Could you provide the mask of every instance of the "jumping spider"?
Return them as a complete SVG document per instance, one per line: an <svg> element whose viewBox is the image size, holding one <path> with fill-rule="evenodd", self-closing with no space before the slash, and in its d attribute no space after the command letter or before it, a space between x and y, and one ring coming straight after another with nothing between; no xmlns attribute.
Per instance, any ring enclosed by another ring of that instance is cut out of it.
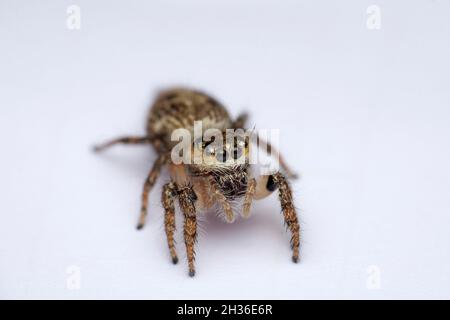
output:
<svg viewBox="0 0 450 320"><path fill-rule="evenodd" d="M171 180L162 187L162 202L165 212L164 225L171 257L174 264L178 262L174 239L175 225L175 209L174 202L177 198L184 217L184 235L190 276L194 276L195 245L197 236L197 214L215 206L219 208L227 222L233 222L236 215L232 206L233 202L240 201L242 209L241 216L249 217L252 200L264 198L277 189L285 222L291 233L292 259L296 263L299 258L300 229L292 197L292 193L286 177L295 178L277 151L268 143L258 138L258 145L278 156L280 165L286 176L279 172L257 177L252 176L248 161L237 163L227 159L235 160L243 155L248 156L250 142L239 140L231 151L228 146L218 148L209 141L198 140L193 142L192 149L202 150L208 160L200 163L176 164L172 161L171 152L176 142L172 141L171 136L174 130L182 128L193 131L194 121L202 121L204 127L217 129L224 132L228 129L244 129L248 115L243 114L233 121L222 104L207 94L189 89L176 88L159 93L150 111L147 122L147 135L140 137L131 136L119 138L95 147L95 151L101 151L115 144L152 144L158 155L148 175L143 188L141 212L137 229L142 229L145 223L149 193L156 181L163 166L168 166Z"/></svg>

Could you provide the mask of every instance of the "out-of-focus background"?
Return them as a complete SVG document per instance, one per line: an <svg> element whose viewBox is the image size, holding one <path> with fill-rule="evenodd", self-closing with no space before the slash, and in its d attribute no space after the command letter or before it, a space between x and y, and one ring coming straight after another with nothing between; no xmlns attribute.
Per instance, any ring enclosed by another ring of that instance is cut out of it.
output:
<svg viewBox="0 0 450 320"><path fill-rule="evenodd" d="M450 89L450 4L447 0L347 1L203 1L110 1L102 0L24 1L0 0L0 132L2 144L0 163L0 298L276 298L450 298ZM91 145L122 134L143 134L146 114L156 91L171 85L188 85L210 92L226 105L234 116L246 109L252 114L251 127L281 129L281 148L290 165L303 177L292 184L302 223L303 252L301 264L293 265L276 195L255 204L252 218L228 225L211 216L203 219L197 257L197 277L189 279L181 238L177 241L181 260L175 267L170 261L163 229L163 210L160 203L160 185L169 178L165 174L151 194L148 224L141 233L136 231L142 185L155 155L148 147L117 147L99 156L90 152Z"/></svg>

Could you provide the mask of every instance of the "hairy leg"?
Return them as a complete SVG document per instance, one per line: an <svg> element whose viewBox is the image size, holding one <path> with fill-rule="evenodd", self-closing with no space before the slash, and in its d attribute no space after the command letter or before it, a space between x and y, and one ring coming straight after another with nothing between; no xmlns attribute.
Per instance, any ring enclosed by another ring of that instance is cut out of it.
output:
<svg viewBox="0 0 450 320"><path fill-rule="evenodd" d="M245 128L247 120L248 120L248 115L247 113L243 113L239 115L233 123L233 128L236 129L241 129Z"/></svg>
<svg viewBox="0 0 450 320"><path fill-rule="evenodd" d="M162 204L165 210L165 215L164 222L168 245L171 257L174 264L178 263L178 258L176 252L175 246L174 233L176 229L175 220L175 216L174 199L177 194L176 189L176 185L172 182L163 185L162 198Z"/></svg>
<svg viewBox="0 0 450 320"><path fill-rule="evenodd" d="M233 222L234 218L234 216L231 205L230 204L223 193L222 193L217 185L217 183L212 179L211 178L210 183L211 190L213 194L213 198L221 205L223 210L225 214L226 220L229 222Z"/></svg>
<svg viewBox="0 0 450 320"><path fill-rule="evenodd" d="M293 252L292 260L296 263L299 258L300 234L300 228L297 216L293 202L292 193L291 189L284 176L280 173L273 174L273 180L279 191L279 198L285 222L291 233L291 245Z"/></svg>
<svg viewBox="0 0 450 320"><path fill-rule="evenodd" d="M94 150L95 152L99 152L104 150L114 145L119 144L142 144L151 143L152 141L153 140L149 137L142 137L129 136L125 137L121 137L107 142L96 146L95 145Z"/></svg>
<svg viewBox="0 0 450 320"><path fill-rule="evenodd" d="M145 181L143 190L142 194L142 198L141 211L137 228L139 230L143 228L147 214L148 197L150 191L156 182L162 168L167 162L167 155L159 155L147 177L146 181Z"/></svg>
<svg viewBox="0 0 450 320"><path fill-rule="evenodd" d="M178 197L181 209L184 215L184 237L187 255L189 272L189 276L193 277L195 274L195 268L194 264L195 258L195 244L197 240L197 219L195 205L194 206L197 197L194 191L191 186L186 186L179 189L178 192L179 197Z"/></svg>
<svg viewBox="0 0 450 320"><path fill-rule="evenodd" d="M285 172L286 173L288 178L293 179L297 179L298 177L296 173L291 170L280 153L269 143L257 136L257 143L258 147L262 148L268 152L269 154L273 153L273 156L278 158L281 167Z"/></svg>
<svg viewBox="0 0 450 320"><path fill-rule="evenodd" d="M244 218L248 218L250 214L250 210L252 202L256 189L256 181L253 177L249 182L248 184L246 193L244 197L243 212L243 216Z"/></svg>

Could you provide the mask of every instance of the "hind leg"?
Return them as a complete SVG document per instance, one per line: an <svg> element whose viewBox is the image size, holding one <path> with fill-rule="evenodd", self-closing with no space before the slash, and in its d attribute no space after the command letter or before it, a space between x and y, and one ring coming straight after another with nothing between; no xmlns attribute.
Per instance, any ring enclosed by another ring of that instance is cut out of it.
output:
<svg viewBox="0 0 450 320"><path fill-rule="evenodd" d="M233 123L233 128L236 129L241 129L245 128L248 117L249 117L247 113L243 113L239 115Z"/></svg>
<svg viewBox="0 0 450 320"><path fill-rule="evenodd" d="M99 145L94 146L94 150L95 152L99 152L104 150L114 145L119 144L142 144L151 143L152 139L150 137L144 136L146 137L126 136L128 137L121 137L107 142Z"/></svg>
<svg viewBox="0 0 450 320"><path fill-rule="evenodd" d="M195 274L195 267L194 263L195 259L195 246L197 239L197 220L195 204L197 197L193 189L189 185L179 189L179 201L181 209L184 215L184 237L188 262L189 276L193 277Z"/></svg>
<svg viewBox="0 0 450 320"><path fill-rule="evenodd" d="M175 220L175 214L174 199L177 195L176 186L173 182L171 182L164 185L162 193L162 202L165 212L164 225L167 238L168 245L172 261L175 265L178 261L178 258L176 252L175 246L174 233L176 229Z"/></svg>
<svg viewBox="0 0 450 320"><path fill-rule="evenodd" d="M167 155L159 155L148 175L146 180L144 184L142 195L142 202L141 211L137 228L139 230L143 228L145 224L145 220L147 215L147 209L149 193L156 182L162 168L167 162Z"/></svg>

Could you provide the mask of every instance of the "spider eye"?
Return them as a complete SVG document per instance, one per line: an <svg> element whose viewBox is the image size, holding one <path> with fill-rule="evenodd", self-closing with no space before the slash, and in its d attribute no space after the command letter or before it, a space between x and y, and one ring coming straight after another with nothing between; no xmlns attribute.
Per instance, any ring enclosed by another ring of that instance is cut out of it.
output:
<svg viewBox="0 0 450 320"><path fill-rule="evenodd" d="M242 156L243 152L243 149L240 147L238 147L234 149L233 153L233 157L236 161L238 159Z"/></svg>
<svg viewBox="0 0 450 320"><path fill-rule="evenodd" d="M244 148L248 146L248 144L247 139L239 139L237 142L237 147L240 148Z"/></svg>
<svg viewBox="0 0 450 320"><path fill-rule="evenodd" d="M203 144L204 146L208 146L215 141L215 136L212 136L208 141L204 141Z"/></svg>
<svg viewBox="0 0 450 320"><path fill-rule="evenodd" d="M206 148L205 153L206 151L206 155L211 156L213 156L215 153L215 149L213 145L208 145Z"/></svg>
<svg viewBox="0 0 450 320"><path fill-rule="evenodd" d="M216 153L216 159L221 162L226 162L228 158L228 152L225 150L220 150L220 151Z"/></svg>

